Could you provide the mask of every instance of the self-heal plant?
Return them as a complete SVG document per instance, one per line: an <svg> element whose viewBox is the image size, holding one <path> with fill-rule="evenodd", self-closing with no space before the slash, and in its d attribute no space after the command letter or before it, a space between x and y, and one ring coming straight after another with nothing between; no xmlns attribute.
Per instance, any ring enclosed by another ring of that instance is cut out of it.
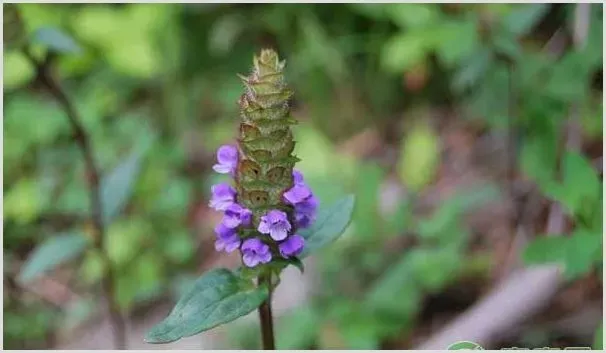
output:
<svg viewBox="0 0 606 353"><path fill-rule="evenodd" d="M318 210L319 201L305 181L302 173L294 168L299 159L293 155L295 145L292 128L297 123L290 115L290 101L294 92L287 86L283 73L285 64L273 50L263 50L253 61L253 70L249 76L240 76L245 90L238 102L240 109L240 124L237 145L222 145L217 152L217 163L212 167L215 172L232 176L232 182L224 182L212 186L209 207L223 214L220 223L215 226L215 250L229 252L239 250L243 266L237 270L215 269L201 276L188 293L181 298L167 318L153 328L145 337L148 343L166 343L199 333L247 314L259 307L264 349L274 349L274 343L271 307L271 294L277 284L282 270L289 265L294 265L303 270L301 259L336 239L345 229L349 223L354 204L353 196L347 196L329 207Z"/></svg>

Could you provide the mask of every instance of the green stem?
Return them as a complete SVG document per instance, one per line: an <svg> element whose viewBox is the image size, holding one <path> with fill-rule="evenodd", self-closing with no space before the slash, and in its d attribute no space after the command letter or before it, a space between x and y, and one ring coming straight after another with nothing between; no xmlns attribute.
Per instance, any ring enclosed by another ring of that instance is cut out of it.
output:
<svg viewBox="0 0 606 353"><path fill-rule="evenodd" d="M268 297L261 305L258 310L259 312L262 338L263 350L275 350L274 334L273 327L273 319L271 305L272 292L271 287L271 274L261 274L258 279L258 286L267 285L269 289L269 293Z"/></svg>

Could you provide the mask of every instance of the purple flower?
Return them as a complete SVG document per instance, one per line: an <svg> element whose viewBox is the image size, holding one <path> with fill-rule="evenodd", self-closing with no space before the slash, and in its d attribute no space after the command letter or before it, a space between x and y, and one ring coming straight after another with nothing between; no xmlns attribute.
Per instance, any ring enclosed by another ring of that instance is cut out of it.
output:
<svg viewBox="0 0 606 353"><path fill-rule="evenodd" d="M302 184L295 184L292 188L285 192L283 196L286 201L293 205L295 205L304 201L312 196L312 192L306 185Z"/></svg>
<svg viewBox="0 0 606 353"><path fill-rule="evenodd" d="M269 246L265 244L260 240L256 238L246 239L243 244L241 249L243 254L242 258L245 265L249 267L254 267L260 263L266 263L270 262L272 257Z"/></svg>
<svg viewBox="0 0 606 353"><path fill-rule="evenodd" d="M289 203L295 207L295 216L296 226L299 228L305 228L310 226L314 222L318 203L317 199L311 190L304 182L302 174L294 169L293 173L293 177L295 184L293 187L284 193L284 199Z"/></svg>
<svg viewBox="0 0 606 353"><path fill-rule="evenodd" d="M231 228L235 228L242 224L243 225L249 225L252 219L252 212L236 203L232 203L231 205L226 208L222 222L226 227Z"/></svg>
<svg viewBox="0 0 606 353"><path fill-rule="evenodd" d="M238 236L235 230L227 227L221 223L215 227L215 232L217 236L215 243L215 248L218 252L224 250L229 253L239 248L241 241Z"/></svg>
<svg viewBox="0 0 606 353"><path fill-rule="evenodd" d="M293 177L295 185L305 184L304 183L304 179L302 174L300 171L293 169Z"/></svg>
<svg viewBox="0 0 606 353"><path fill-rule="evenodd" d="M218 149L217 154L217 158L218 164L213 165L213 170L219 173L224 174L234 174L237 167L238 159L238 151L236 147L231 145L223 145Z"/></svg>
<svg viewBox="0 0 606 353"><path fill-rule="evenodd" d="M211 190L212 192L212 196L208 206L218 211L223 211L227 209L231 205L235 202L236 190L227 183L218 183L220 184L213 185Z"/></svg>
<svg viewBox="0 0 606 353"><path fill-rule="evenodd" d="M296 234L289 237L283 242L279 246L279 250L281 255L286 258L291 256L295 256L299 255L302 251L305 243L304 238Z"/></svg>
<svg viewBox="0 0 606 353"><path fill-rule="evenodd" d="M287 214L285 212L277 210L270 210L266 215L262 216L257 230L263 234L269 234L271 238L277 241L283 240L287 237L288 233L291 229L291 226L287 218Z"/></svg>

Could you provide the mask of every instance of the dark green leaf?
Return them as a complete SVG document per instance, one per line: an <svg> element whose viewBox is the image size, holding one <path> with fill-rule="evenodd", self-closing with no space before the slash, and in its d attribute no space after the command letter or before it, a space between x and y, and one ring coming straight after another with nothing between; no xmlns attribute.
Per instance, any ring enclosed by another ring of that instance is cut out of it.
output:
<svg viewBox="0 0 606 353"><path fill-rule="evenodd" d="M210 329L222 324L230 322L255 310L268 296L268 291L266 287L254 288L252 284L243 280L227 269L215 269L207 273L198 279L192 289L180 299L166 319L152 328L145 337L146 343L169 343L185 337L191 336Z"/></svg>
<svg viewBox="0 0 606 353"><path fill-rule="evenodd" d="M133 190L133 187L140 170L144 149L143 147L136 150L125 160L120 164L108 175L101 180L101 194L103 214L103 219L105 224L110 223L123 209L126 205L129 198Z"/></svg>
<svg viewBox="0 0 606 353"><path fill-rule="evenodd" d="M59 28L51 27L46 27L38 29L34 32L32 40L48 47L48 49L54 51L62 53L73 53L78 54L82 52L82 50L72 37Z"/></svg>
<svg viewBox="0 0 606 353"><path fill-rule="evenodd" d="M24 264L18 277L19 282L25 282L33 280L38 276L55 268L60 265L69 261L80 255L86 248L88 240L82 233L66 233L50 237L37 247Z"/></svg>
<svg viewBox="0 0 606 353"><path fill-rule="evenodd" d="M319 213L316 220L313 225L309 228L300 232L300 235L306 239L305 247L302 254L299 256L301 259L316 251L335 240L345 231L351 220L351 216L354 208L355 198L353 195L349 195L334 203L332 206L325 209L320 209Z"/></svg>
<svg viewBox="0 0 606 353"><path fill-rule="evenodd" d="M460 92L475 85L485 74L486 72L492 64L493 60L493 54L489 48L480 48L462 65L461 69L456 72L452 82L452 86L455 91Z"/></svg>
<svg viewBox="0 0 606 353"><path fill-rule="evenodd" d="M518 36L526 35L534 26L536 26L549 9L549 4L523 4L525 5L520 5L509 13L503 20L503 26L508 32Z"/></svg>

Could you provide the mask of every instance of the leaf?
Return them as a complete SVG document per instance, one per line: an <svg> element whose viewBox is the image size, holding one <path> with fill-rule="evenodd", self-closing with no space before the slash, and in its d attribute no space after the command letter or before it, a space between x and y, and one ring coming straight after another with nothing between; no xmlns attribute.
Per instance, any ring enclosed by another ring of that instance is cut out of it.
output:
<svg viewBox="0 0 606 353"><path fill-rule="evenodd" d="M132 192L133 187L141 166L141 161L145 148L141 147L133 152L130 156L115 168L109 175L105 176L101 182L101 196L103 220L105 224L109 224L124 208Z"/></svg>
<svg viewBox="0 0 606 353"><path fill-rule="evenodd" d="M492 52L489 48L478 48L466 61L456 73L452 81L453 90L460 92L475 85L481 79L491 66L494 60Z"/></svg>
<svg viewBox="0 0 606 353"><path fill-rule="evenodd" d="M464 20L462 21L445 21L436 26L434 35L436 42L436 53L441 62L448 67L456 67L461 61L470 57L474 52L478 50L480 43L475 21Z"/></svg>
<svg viewBox="0 0 606 353"><path fill-rule="evenodd" d="M198 279L192 289L179 300L167 318L152 328L145 337L146 343L167 343L175 341L181 338L188 337L210 329L222 324L230 322L255 310L268 296L268 289L264 287L257 288L249 287L249 283L244 282L227 269L216 269L206 273Z"/></svg>
<svg viewBox="0 0 606 353"><path fill-rule="evenodd" d="M381 53L381 62L383 67L387 72L399 74L414 66L423 62L427 51L425 39L420 33L414 32L405 32L407 33L397 35L389 39L385 44Z"/></svg>
<svg viewBox="0 0 606 353"><path fill-rule="evenodd" d="M386 7L385 12L395 24L405 29L420 27L426 27L434 23L439 19L440 13L438 7L433 4L416 4L411 3L407 4L393 4L383 5L381 6Z"/></svg>
<svg viewBox="0 0 606 353"><path fill-rule="evenodd" d="M5 90L14 89L19 87L29 82L35 75L35 68L23 53L14 50L4 51L3 60L4 69L3 72L3 86Z"/></svg>
<svg viewBox="0 0 606 353"><path fill-rule="evenodd" d="M53 236L46 239L43 243L39 245L29 257L23 267L18 277L19 282L27 282L32 280L46 272L50 271L58 266L75 258L83 252L87 246L88 240L82 233L65 233L59 235Z"/></svg>
<svg viewBox="0 0 606 353"><path fill-rule="evenodd" d="M575 279L591 270L592 266L601 260L602 241L600 232L591 232L584 230L578 230L568 237L559 237L553 236L536 238L529 244L522 255L523 259L526 264L541 264L554 263L564 266L564 277L569 280Z"/></svg>
<svg viewBox="0 0 606 353"><path fill-rule="evenodd" d="M34 31L32 40L46 46L50 50L62 53L68 53L79 54L83 51L81 48L71 36L60 29L55 27L44 27Z"/></svg>
<svg viewBox="0 0 606 353"><path fill-rule="evenodd" d="M557 157L556 153L557 149L557 143L553 131L544 129L541 135L530 137L523 143L520 159L521 167L523 172L539 185L547 183L553 180L555 176Z"/></svg>
<svg viewBox="0 0 606 353"><path fill-rule="evenodd" d="M537 25L549 9L548 4L524 4L513 9L503 20L502 25L508 32L518 36L526 35L533 27Z"/></svg>
<svg viewBox="0 0 606 353"><path fill-rule="evenodd" d="M570 151L565 151L563 158L562 167L563 179L561 184L555 182L542 185L544 192L553 199L563 204L570 213L576 216L585 216L589 213L596 207L599 200L600 182L599 178L591 163L582 155L578 153Z"/></svg>
<svg viewBox="0 0 606 353"><path fill-rule="evenodd" d="M352 195L348 195L335 203L326 209L321 209L314 224L309 228L302 231L298 234L306 239L305 247L299 258L303 258L314 252L337 239L345 230L350 223L356 198Z"/></svg>
<svg viewBox="0 0 606 353"><path fill-rule="evenodd" d="M398 168L399 175L402 181L407 187L413 191L420 191L433 179L436 172L440 157L439 140L436 134L430 126L426 124L418 124L410 131L402 142L400 157Z"/></svg>

